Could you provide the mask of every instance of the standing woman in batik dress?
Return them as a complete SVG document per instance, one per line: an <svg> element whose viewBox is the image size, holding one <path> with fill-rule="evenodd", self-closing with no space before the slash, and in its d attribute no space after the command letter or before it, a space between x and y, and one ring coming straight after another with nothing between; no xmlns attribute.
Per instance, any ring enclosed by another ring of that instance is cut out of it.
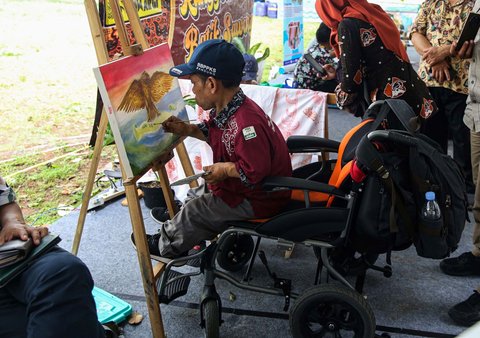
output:
<svg viewBox="0 0 480 338"><path fill-rule="evenodd" d="M316 9L322 21L331 28L331 44L340 60L343 73L338 75L340 83L336 91L338 106L358 116L363 116L362 102L364 98L364 81L366 84L367 94L372 102L377 100L390 99L403 99L409 104L417 115L425 119L438 110L424 82L420 79L410 63L404 46L401 41L399 32L392 19L383 10L380 6L369 3L365 0L316 0Z"/></svg>

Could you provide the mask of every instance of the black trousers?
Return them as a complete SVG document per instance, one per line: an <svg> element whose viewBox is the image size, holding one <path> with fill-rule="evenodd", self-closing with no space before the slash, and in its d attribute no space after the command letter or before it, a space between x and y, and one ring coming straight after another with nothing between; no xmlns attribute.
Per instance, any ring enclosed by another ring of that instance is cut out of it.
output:
<svg viewBox="0 0 480 338"><path fill-rule="evenodd" d="M40 338L54 337L63 338L101 338L105 337L104 329L98 321L95 303L92 295L93 281L88 269L82 261L63 249L56 247L36 260L25 272L0 289L0 337L17 338L33 337Z"/></svg>
<svg viewBox="0 0 480 338"><path fill-rule="evenodd" d="M463 121L464 111L465 113L467 95L456 92L446 88L438 87L429 87L430 92L438 107L438 112L424 123L422 132L434 140L441 146L445 153L447 153L448 145L448 137L451 136L453 143L453 158L460 166L465 176L466 181L467 191L473 192L474 188L472 176L471 160L470 131Z"/></svg>

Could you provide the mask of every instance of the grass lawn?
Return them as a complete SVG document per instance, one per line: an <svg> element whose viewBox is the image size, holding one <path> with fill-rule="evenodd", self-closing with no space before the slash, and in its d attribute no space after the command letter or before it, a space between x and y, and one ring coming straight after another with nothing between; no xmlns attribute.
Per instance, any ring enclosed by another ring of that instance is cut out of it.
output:
<svg viewBox="0 0 480 338"><path fill-rule="evenodd" d="M0 142L0 173L17 192L19 202L29 222L36 220L37 225L49 224L60 217L57 212L61 209L78 207L86 182L92 150L86 147L92 128L96 95L96 84L92 70L97 63L83 1L79 0L3 0L0 9L0 21L4 30L0 36L0 114L2 142ZM260 42L271 49L271 55L266 61L264 80L268 79L268 72L272 65L282 65L282 20L265 17L253 17L252 43ZM115 158L115 148L110 146L103 150L100 170ZM314 36L318 23L306 23L305 28L305 44ZM19 23L26 24L29 29L19 29Z"/></svg>
<svg viewBox="0 0 480 338"><path fill-rule="evenodd" d="M283 19L273 19L266 17L253 16L253 21L251 45L261 42L262 44L259 50L263 51L264 47L270 47L270 56L265 61L265 66L262 77L263 81L267 81L269 72L273 65L282 66L283 60ZM319 25L319 22L304 22L304 46L306 48L313 37L315 37L315 33Z"/></svg>

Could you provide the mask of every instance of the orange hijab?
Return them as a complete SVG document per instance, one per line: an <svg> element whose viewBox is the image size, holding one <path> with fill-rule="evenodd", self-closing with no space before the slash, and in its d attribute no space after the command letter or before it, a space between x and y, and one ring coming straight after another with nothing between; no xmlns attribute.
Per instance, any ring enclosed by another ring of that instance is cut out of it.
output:
<svg viewBox="0 0 480 338"><path fill-rule="evenodd" d="M400 34L394 22L382 8L375 4L371 4L364 0L316 0L315 8L319 16L324 23L331 28L331 44L338 58L340 54L338 42L338 24L345 18L354 18L362 20L373 25L385 46L389 50L408 63L409 59L405 49L400 39Z"/></svg>

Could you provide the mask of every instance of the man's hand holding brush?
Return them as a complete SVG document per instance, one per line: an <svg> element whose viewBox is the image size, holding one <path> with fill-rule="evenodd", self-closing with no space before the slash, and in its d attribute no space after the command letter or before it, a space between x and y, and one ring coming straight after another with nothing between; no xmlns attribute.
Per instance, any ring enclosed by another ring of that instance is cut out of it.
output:
<svg viewBox="0 0 480 338"><path fill-rule="evenodd" d="M171 116L162 123L163 129L168 132L181 136L189 136L194 137L201 140L206 141L206 139L204 135L201 131L196 124L189 124L175 116Z"/></svg>

